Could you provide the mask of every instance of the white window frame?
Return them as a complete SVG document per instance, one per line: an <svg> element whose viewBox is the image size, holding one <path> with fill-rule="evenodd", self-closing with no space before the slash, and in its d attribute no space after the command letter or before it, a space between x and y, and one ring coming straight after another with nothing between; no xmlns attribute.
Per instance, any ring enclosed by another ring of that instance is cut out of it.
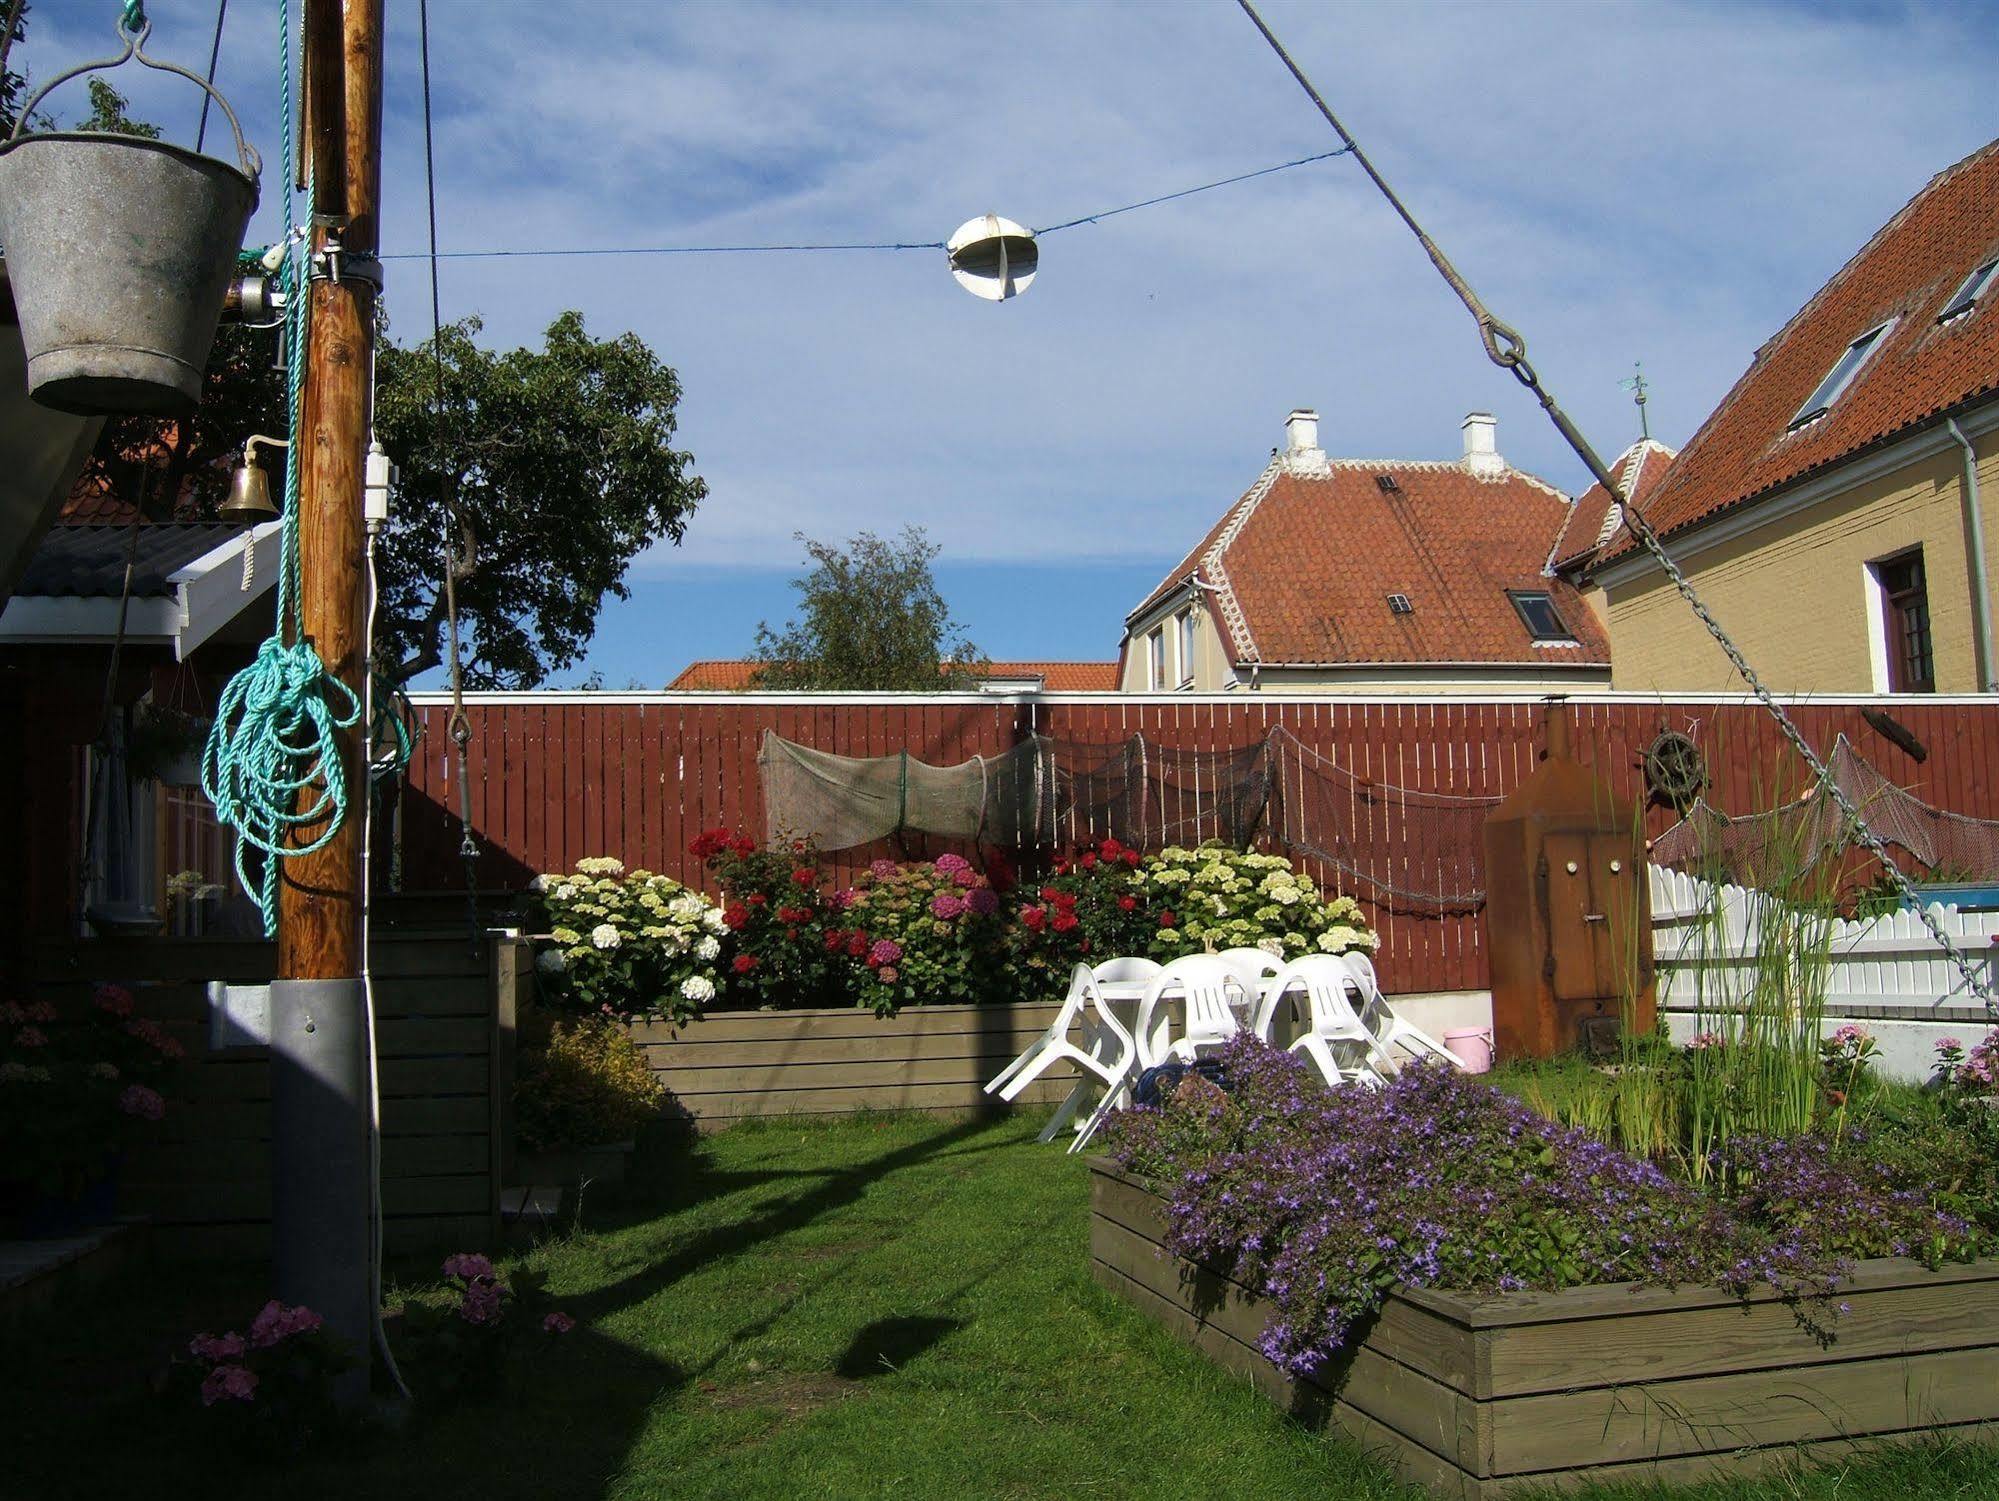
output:
<svg viewBox="0 0 1999 1501"><path fill-rule="evenodd" d="M1881 582L1879 568L1885 557L1866 561L1861 568L1864 606L1868 640L1870 681L1873 693L1885 694L1890 691L1890 677L1887 642L1886 595Z"/></svg>
<svg viewBox="0 0 1999 1501"><path fill-rule="evenodd" d="M1179 687L1184 690L1193 688L1195 680L1196 628L1194 610L1190 607L1180 611L1176 618L1176 650Z"/></svg>
<svg viewBox="0 0 1999 1501"><path fill-rule="evenodd" d="M1163 622L1149 629L1146 637L1148 657L1148 686L1151 691L1157 692L1166 691L1167 675L1165 628Z"/></svg>
<svg viewBox="0 0 1999 1501"><path fill-rule="evenodd" d="M1888 334L1898 320L1892 317L1857 336L1843 349L1831 368L1806 398L1788 425L1788 431L1796 431L1827 415L1868 366L1885 342ZM1833 378L1840 366L1855 349L1861 349L1859 358L1834 385Z"/></svg>

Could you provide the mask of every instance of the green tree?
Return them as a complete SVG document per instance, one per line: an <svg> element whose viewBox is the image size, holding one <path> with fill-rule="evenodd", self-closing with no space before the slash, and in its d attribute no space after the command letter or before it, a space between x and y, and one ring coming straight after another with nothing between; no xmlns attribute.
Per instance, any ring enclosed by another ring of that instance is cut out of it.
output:
<svg viewBox="0 0 1999 1501"><path fill-rule="evenodd" d="M770 689L837 691L943 691L973 686L986 659L951 617L930 565L941 549L918 527L906 527L898 539L887 540L865 530L844 547L796 534L814 566L791 584L800 596L800 614L778 631L761 622L756 632L754 687Z"/></svg>
<svg viewBox="0 0 1999 1501"><path fill-rule="evenodd" d="M542 348L493 352L475 343L482 323L473 317L442 329L443 398L440 418L434 411L437 377L430 341L406 349L384 342L378 359L377 434L401 471L397 503L380 551L386 663L403 679L442 664L446 637L443 552L451 553L468 686L528 688L581 660L605 596L629 597L624 579L631 557L662 538L677 544L706 490L689 454L673 448L680 380L635 334L600 341L587 335L582 314L570 310L549 325Z"/></svg>
<svg viewBox="0 0 1999 1501"><path fill-rule="evenodd" d="M20 105L26 100L26 77L9 67L0 66L0 132L12 132ZM13 47L24 40L29 7L24 4L13 18L11 35L0 38L0 51L11 60ZM7 0L0 0L0 13L4 13Z"/></svg>
<svg viewBox="0 0 1999 1501"><path fill-rule="evenodd" d="M161 129L149 123L133 120L125 112L129 101L101 77L91 77L87 84L91 113L74 127L77 131L119 133L149 139L160 139Z"/></svg>

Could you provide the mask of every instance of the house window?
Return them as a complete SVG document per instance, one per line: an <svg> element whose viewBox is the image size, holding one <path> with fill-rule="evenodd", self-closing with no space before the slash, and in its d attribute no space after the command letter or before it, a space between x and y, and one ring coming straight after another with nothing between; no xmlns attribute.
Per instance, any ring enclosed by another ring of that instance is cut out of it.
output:
<svg viewBox="0 0 1999 1501"><path fill-rule="evenodd" d="M1794 430L1825 414L1855 378L1870 356L1880 344L1895 320L1891 319L1864 333L1850 344L1831 370L1807 399L1788 426Z"/></svg>
<svg viewBox="0 0 1999 1501"><path fill-rule="evenodd" d="M1152 691L1164 691L1167 684L1166 643L1163 625L1154 627L1147 635L1147 644L1149 663L1149 685Z"/></svg>
<svg viewBox="0 0 1999 1501"><path fill-rule="evenodd" d="M1932 635L1922 552L1918 549L1873 565L1880 585L1889 688L1893 693L1935 692Z"/></svg>
<svg viewBox="0 0 1999 1501"><path fill-rule="evenodd" d="M1999 272L1999 258L1994 258L1973 270L1945 304L1937 319L1939 323L1947 322L1971 311L1985 292L1990 288Z"/></svg>
<svg viewBox="0 0 1999 1501"><path fill-rule="evenodd" d="M1508 591L1508 596L1533 640L1539 642L1571 642L1576 639L1562 620L1549 595L1544 592Z"/></svg>
<svg viewBox="0 0 1999 1501"><path fill-rule="evenodd" d="M1413 604L1407 595L1403 593L1396 592L1387 595L1387 602L1392 614L1399 615L1413 614Z"/></svg>
<svg viewBox="0 0 1999 1501"><path fill-rule="evenodd" d="M1177 617L1179 682L1182 688L1192 687L1195 675L1195 613L1190 609L1181 612Z"/></svg>

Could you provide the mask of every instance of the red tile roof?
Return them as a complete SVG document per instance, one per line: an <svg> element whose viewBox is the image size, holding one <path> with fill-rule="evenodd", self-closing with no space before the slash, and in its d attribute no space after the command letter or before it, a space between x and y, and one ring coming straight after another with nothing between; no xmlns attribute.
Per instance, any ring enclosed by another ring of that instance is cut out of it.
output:
<svg viewBox="0 0 1999 1501"><path fill-rule="evenodd" d="M1620 504L1600 483L1593 483L1577 500L1571 516L1554 548L1555 567L1563 571L1585 564L1626 537ZM1657 440L1644 439L1626 449L1610 466L1623 497L1644 510L1664 480L1676 454Z"/></svg>
<svg viewBox="0 0 1999 1501"><path fill-rule="evenodd" d="M1999 296L1989 290L1973 311L1940 325L1936 315L1970 272L1999 252L1999 141L1993 142L1937 175L1865 244L1766 345L1677 459L1644 513L1661 534L1686 530L1974 402L1991 398L1999 382ZM1896 322L1827 414L1792 433L1788 424L1851 342L1891 317Z"/></svg>
<svg viewBox="0 0 1999 1501"><path fill-rule="evenodd" d="M1566 580L1546 574L1549 555L1572 509L1565 495L1516 469L1481 478L1461 462L1339 460L1307 467L1276 459L1129 619L1165 600L1195 573L1211 588L1224 643L1237 664L1334 666L1466 663L1549 666L1608 664L1609 644L1584 601ZM1546 591L1578 641L1574 646L1535 646L1507 591ZM1406 594L1414 610L1393 614L1386 597ZM1376 480L1391 475L1398 490L1386 492Z"/></svg>
<svg viewBox="0 0 1999 1501"><path fill-rule="evenodd" d="M1116 662L994 662L989 664L983 676L1001 679L1040 677L1045 691L1114 691L1118 685ZM667 686L669 691L739 692L750 690L752 677L759 664L748 660L715 659L692 662Z"/></svg>

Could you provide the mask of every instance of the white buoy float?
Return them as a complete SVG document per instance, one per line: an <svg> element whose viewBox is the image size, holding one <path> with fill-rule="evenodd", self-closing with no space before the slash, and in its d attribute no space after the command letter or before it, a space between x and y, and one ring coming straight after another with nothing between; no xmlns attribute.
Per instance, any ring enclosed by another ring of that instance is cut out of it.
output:
<svg viewBox="0 0 1999 1501"><path fill-rule="evenodd" d="M1038 248L1033 232L1008 219L989 213L962 224L945 243L954 278L970 293L985 300L1002 301L1021 294L1032 284L1038 267Z"/></svg>

